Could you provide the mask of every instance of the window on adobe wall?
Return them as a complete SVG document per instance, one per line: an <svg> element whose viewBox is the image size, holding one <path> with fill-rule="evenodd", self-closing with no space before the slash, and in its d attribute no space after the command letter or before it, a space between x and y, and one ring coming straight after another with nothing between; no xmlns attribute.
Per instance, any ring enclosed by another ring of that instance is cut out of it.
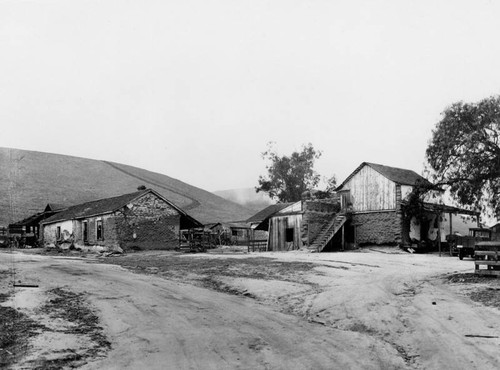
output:
<svg viewBox="0 0 500 370"><path fill-rule="evenodd" d="M286 228L286 242L293 242L294 240L294 228Z"/></svg>
<svg viewBox="0 0 500 370"><path fill-rule="evenodd" d="M232 235L234 236L238 236L238 230L234 229L232 231Z"/></svg>
<svg viewBox="0 0 500 370"><path fill-rule="evenodd" d="M56 238L59 239L60 239L61 235L61 227L59 226L57 226L56 234Z"/></svg>
<svg viewBox="0 0 500 370"><path fill-rule="evenodd" d="M96 239L99 240L103 240L103 225L102 220L97 220L96 223Z"/></svg>

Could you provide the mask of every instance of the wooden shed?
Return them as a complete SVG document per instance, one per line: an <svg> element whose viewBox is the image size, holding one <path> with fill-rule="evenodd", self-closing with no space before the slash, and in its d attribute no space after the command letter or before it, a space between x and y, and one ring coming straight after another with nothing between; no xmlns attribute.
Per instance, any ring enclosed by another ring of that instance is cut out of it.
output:
<svg viewBox="0 0 500 370"><path fill-rule="evenodd" d="M298 202L289 204L285 207L276 207L277 209L281 208L280 210L270 215L257 226L256 230L268 230L268 236L267 251L288 251L302 248L303 244L302 239L302 201Z"/></svg>

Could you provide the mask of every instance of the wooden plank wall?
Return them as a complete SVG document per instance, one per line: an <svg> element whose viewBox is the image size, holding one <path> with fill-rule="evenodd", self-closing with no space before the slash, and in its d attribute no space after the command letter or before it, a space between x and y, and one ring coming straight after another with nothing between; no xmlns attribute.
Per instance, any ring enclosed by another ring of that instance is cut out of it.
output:
<svg viewBox="0 0 500 370"><path fill-rule="evenodd" d="M302 217L301 213L295 215L291 215L275 217L271 217L269 224L269 240L268 251L285 251L299 249L302 247L301 231ZM293 228L294 230L293 242L286 242L286 228Z"/></svg>
<svg viewBox="0 0 500 370"><path fill-rule="evenodd" d="M342 190L350 190L354 211L369 211L392 210L396 210L396 184L368 166L365 166L345 184Z"/></svg>

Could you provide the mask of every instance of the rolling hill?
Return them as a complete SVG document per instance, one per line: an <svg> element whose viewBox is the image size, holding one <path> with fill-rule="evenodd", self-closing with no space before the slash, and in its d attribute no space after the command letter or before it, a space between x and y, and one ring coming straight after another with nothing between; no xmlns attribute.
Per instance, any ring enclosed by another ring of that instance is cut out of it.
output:
<svg viewBox="0 0 500 370"><path fill-rule="evenodd" d="M244 220L251 216L254 212L240 205L222 198L214 194L165 175L118 163L47 153L6 148L0 148L0 219L0 226L4 226L43 210L48 203L71 205L133 192L141 185L152 188L183 209L190 215L203 223L222 221L235 221Z"/></svg>
<svg viewBox="0 0 500 370"><path fill-rule="evenodd" d="M257 212L265 208L270 205L276 203L266 194L261 192L257 193L254 188L242 188L238 189L234 189L214 191L213 193L223 198L242 205L246 208L253 210Z"/></svg>

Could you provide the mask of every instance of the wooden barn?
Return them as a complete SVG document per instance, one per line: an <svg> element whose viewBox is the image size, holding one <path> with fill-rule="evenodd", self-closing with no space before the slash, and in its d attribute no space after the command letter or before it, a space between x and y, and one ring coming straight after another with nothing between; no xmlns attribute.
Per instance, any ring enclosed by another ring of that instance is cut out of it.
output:
<svg viewBox="0 0 500 370"><path fill-rule="evenodd" d="M425 203L426 214L418 220L414 217L406 218L405 211L406 199L416 185L423 184L432 185L427 179L410 170L364 162L336 188L343 206L349 206L352 210L352 222L356 244L411 244L423 242L438 244L445 241L445 236L452 233L459 228L468 228L464 225L476 226L479 213L431 202ZM468 217L473 219L468 223L464 219Z"/></svg>

